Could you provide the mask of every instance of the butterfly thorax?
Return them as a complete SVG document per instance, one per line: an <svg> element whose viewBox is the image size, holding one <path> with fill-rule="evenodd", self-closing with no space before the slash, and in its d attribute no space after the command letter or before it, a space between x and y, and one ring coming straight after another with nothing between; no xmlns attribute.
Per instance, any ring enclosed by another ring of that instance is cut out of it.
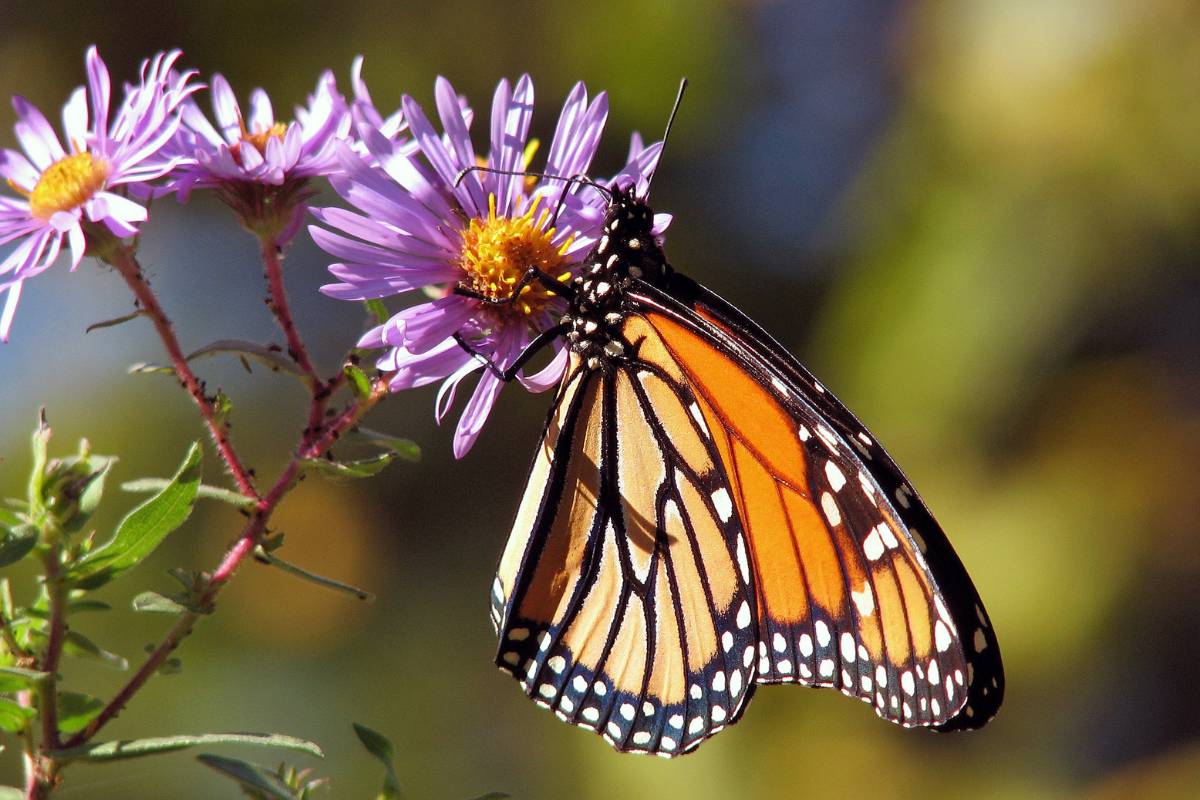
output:
<svg viewBox="0 0 1200 800"><path fill-rule="evenodd" d="M609 360L623 357L624 346L617 332L627 312L624 294L636 280L659 285L671 271L654 230L654 213L643 200L634 196L634 189L628 190L616 189L605 216L600 239L581 265L573 281L575 293L563 322L569 326L567 338L573 351L588 359L589 365L594 368Z"/></svg>

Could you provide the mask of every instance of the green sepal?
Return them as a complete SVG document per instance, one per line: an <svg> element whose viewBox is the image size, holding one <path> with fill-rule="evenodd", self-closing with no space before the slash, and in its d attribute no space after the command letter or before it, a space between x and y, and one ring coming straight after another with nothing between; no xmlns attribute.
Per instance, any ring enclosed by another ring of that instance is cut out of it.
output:
<svg viewBox="0 0 1200 800"><path fill-rule="evenodd" d="M198 443L193 443L176 474L162 490L129 513L119 524L113 538L72 565L66 572L66 578L81 588L93 589L103 585L118 575L139 563L151 553L167 535L179 527L190 515L199 490L201 474L201 449Z"/></svg>

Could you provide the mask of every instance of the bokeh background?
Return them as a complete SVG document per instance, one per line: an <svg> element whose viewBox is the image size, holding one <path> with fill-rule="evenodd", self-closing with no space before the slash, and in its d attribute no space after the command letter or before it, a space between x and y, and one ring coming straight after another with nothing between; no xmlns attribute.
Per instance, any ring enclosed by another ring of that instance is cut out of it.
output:
<svg viewBox="0 0 1200 800"><path fill-rule="evenodd" d="M332 67L345 89L353 55L363 53L375 102L390 111L403 91L430 102L434 75L444 74L484 112L497 79L530 71L540 100L535 126L547 138L560 102L575 79L611 93L612 109L599 172L616 169L632 129L658 135L682 74L693 81L654 191L656 204L677 214L668 242L673 263L737 303L799 355L887 444L938 514L987 602L1007 658L1008 702L991 727L972 735L936 736L893 728L835 693L776 686L761 691L742 722L682 761L624 757L535 707L493 666L487 595L549 397L509 390L469 458L452 461L449 429L434 426L432 389L391 398L370 424L418 440L426 457L362 483L305 482L277 517L288 559L375 591L379 600L365 605L250 563L182 651L183 673L155 681L107 731L115 738L217 730L277 730L320 741L329 758L312 766L333 779L331 798L369 798L381 774L349 730L359 720L393 737L408 798L465 798L497 789L521 798L869 796L1090 797L1184 796L1200 787L1200 402L1200 6L1190 0L1003 0L515 4L450 0L440 3L0 3L0 95L25 94L51 115L83 76L83 48L95 41L118 79L154 50L179 46L202 72L223 71L242 95L263 85L281 109L303 100L321 70ZM143 322L84 334L87 324L128 312L131 302L119 280L88 260L72 275L63 266L28 284L10 343L0 347L0 492L20 494L36 408L45 403L62 452L87 435L99 452L119 453L118 479L169 474L200 429L185 397L168 379L125 375L126 364L161 357ZM278 339L264 308L255 245L220 206L197 197L187 208L161 201L144 236L143 257L187 347L219 338ZM234 398L234 438L261 475L271 475L303 422L303 398L288 379L210 359L202 375ZM108 767L72 767L61 798L232 798L237 791L184 754ZM327 369L361 329L360 309L319 296L326 259L302 238L286 264L301 326ZM118 609L145 588L169 589L168 567L211 568L240 521L229 509L208 505L142 568L106 589ZM80 623L99 642L134 659L166 627L160 618L117 610ZM123 676L72 662L67 673L76 688L104 694ZM113 493L99 527L105 531L135 499ZM13 749L0 756L0 784L17 781ZM14 146L8 105L0 109L0 145ZM270 752L229 752L270 764Z"/></svg>

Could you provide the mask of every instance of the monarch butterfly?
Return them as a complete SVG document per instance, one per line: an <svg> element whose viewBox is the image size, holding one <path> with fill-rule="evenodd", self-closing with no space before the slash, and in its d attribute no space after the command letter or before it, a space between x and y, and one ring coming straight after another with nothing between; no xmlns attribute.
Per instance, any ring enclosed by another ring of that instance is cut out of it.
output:
<svg viewBox="0 0 1200 800"><path fill-rule="evenodd" d="M570 353L493 586L491 615L500 640L495 662L519 681L528 696L563 719L601 734L615 749L670 757L690 751L740 717L758 684L791 683L836 688L869 704L884 720L943 731L979 728L994 716L1003 698L1003 671L996 637L977 592L942 530L892 459L856 418L770 335L719 296L671 268L653 231L653 212L635 187L592 185L609 195L601 236L570 284L531 269L512 296L537 279L569 302L560 324L539 336L516 364L504 371L477 355L496 374L508 380L537 348L558 337L566 337Z"/></svg>

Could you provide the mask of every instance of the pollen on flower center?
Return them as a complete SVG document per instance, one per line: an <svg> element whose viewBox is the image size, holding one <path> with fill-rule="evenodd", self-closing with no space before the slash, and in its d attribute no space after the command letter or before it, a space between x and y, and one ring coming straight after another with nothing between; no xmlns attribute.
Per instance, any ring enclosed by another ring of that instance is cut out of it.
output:
<svg viewBox="0 0 1200 800"><path fill-rule="evenodd" d="M256 149L259 154L265 155L268 141L272 139L283 139L287 131L287 125L281 122L277 122L267 129L252 133L242 125L242 133L240 141L230 147L232 153L240 162L240 149L244 144L248 144Z"/></svg>
<svg viewBox="0 0 1200 800"><path fill-rule="evenodd" d="M492 300L508 300L531 266L564 282L570 278L570 273L561 270L573 237L568 238L560 247L551 243L556 229L544 227L549 213L545 208L538 214L539 197L518 217L497 217L496 200L493 194L489 199L489 213L486 219L472 219L462 234L462 248L459 262L466 275L461 284L464 288ZM520 314L528 316L542 311L554 294L536 280L522 287L518 300L510 308Z"/></svg>
<svg viewBox="0 0 1200 800"><path fill-rule="evenodd" d="M46 168L29 196L31 214L38 219L48 220L57 212L71 210L83 204L102 188L109 174L109 164L102 159L94 158L89 152L80 152L65 157Z"/></svg>

